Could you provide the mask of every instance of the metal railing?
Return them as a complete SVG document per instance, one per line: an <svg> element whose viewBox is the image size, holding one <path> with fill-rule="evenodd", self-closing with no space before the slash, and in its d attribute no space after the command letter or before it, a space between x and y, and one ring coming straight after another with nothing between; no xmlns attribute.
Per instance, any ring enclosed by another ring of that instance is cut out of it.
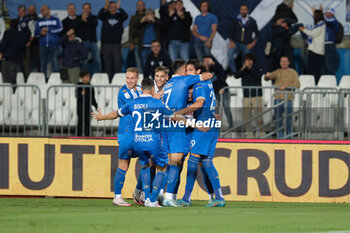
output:
<svg viewBox="0 0 350 233"><path fill-rule="evenodd" d="M217 111L221 116L223 124L221 131L221 137L248 138L277 138L312 139L350 139L350 89L322 88L306 88L302 91L293 90L294 98L292 104L293 110L288 112L288 97L292 92L278 90L274 87L226 87L223 94L218 95L221 101L217 101ZM99 107L103 113L108 113L117 109L118 93L121 86L106 85L102 86L72 85L55 85L44 88L33 85L14 85L0 84L0 136L117 136L119 120L97 122L91 118L91 111L96 111L95 107L90 107L93 102L92 95L87 94L94 92L94 96ZM276 117L276 111L280 108L284 109L284 113ZM291 119L292 128L288 131L287 119ZM278 103L274 101L277 94L283 96ZM260 98L255 98L257 94L263 94ZM244 100L244 92L249 101ZM228 119L232 119L231 125Z"/></svg>
<svg viewBox="0 0 350 233"><path fill-rule="evenodd" d="M16 136L42 136L43 132L42 131L43 127L42 114L43 116L42 106L41 91L39 87L34 85L20 85L0 84L0 129L1 135Z"/></svg>
<svg viewBox="0 0 350 233"><path fill-rule="evenodd" d="M225 97L230 99L230 106L225 106L225 98L223 93L220 97L220 108L219 112L222 119L226 120L229 119L228 112L225 108L229 108L234 119L234 126L228 129L224 128L221 132L221 137L256 138L272 138L277 132L281 131L283 134L280 133L279 138L288 138L295 137L300 138L300 134L298 130L294 131L287 131L287 119L291 118L290 120L294 128L300 129L301 109L299 108L300 104L300 97L301 93L297 88L289 87L284 91L276 90L276 87L264 87L258 86L242 87L236 86L238 87L227 87L224 89L230 93ZM282 115L276 118L275 110L280 109ZM292 106L288 108L288 96L292 101ZM275 97L282 100L282 102L275 104ZM280 122L284 122L279 127L275 126ZM291 113L286 112L291 109Z"/></svg>

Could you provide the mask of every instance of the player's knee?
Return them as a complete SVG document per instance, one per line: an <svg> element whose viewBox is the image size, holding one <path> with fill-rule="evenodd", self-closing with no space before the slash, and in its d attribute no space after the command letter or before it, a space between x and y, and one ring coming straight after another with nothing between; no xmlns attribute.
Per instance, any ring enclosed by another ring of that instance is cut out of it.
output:
<svg viewBox="0 0 350 233"><path fill-rule="evenodd" d="M127 171L129 167L130 160L120 159L118 161L118 168L123 169L121 170Z"/></svg>
<svg viewBox="0 0 350 233"><path fill-rule="evenodd" d="M156 165L157 170L163 172L165 172L167 168L167 165L166 165L163 167L162 167L158 165Z"/></svg>

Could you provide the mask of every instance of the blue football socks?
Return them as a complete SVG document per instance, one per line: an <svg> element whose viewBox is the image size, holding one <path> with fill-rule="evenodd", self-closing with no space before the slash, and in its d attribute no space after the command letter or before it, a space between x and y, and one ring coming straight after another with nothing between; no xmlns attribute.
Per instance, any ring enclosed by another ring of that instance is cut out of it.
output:
<svg viewBox="0 0 350 233"><path fill-rule="evenodd" d="M166 175L166 171L162 172L163 171L159 171L156 175L154 179L153 184L152 193L150 201L153 202L155 202L158 196L161 189L162 189L163 181L165 179Z"/></svg>
<svg viewBox="0 0 350 233"><path fill-rule="evenodd" d="M191 154L188 160L187 171L186 185L185 189L185 193L182 199L187 202L190 202L191 196L193 189L195 181L196 181L198 164L200 160L200 158L198 158L192 155Z"/></svg>
<svg viewBox="0 0 350 233"><path fill-rule="evenodd" d="M167 193L171 193L174 194L175 192L176 187L178 180L179 175L180 167L174 165L170 165L169 172L168 171L167 186Z"/></svg>
<svg viewBox="0 0 350 233"><path fill-rule="evenodd" d="M151 181L150 168L148 167L144 167L141 169L141 173L142 183L143 187L142 187L145 194L145 199L150 198L151 194L150 195L151 189L150 187Z"/></svg>
<svg viewBox="0 0 350 233"><path fill-rule="evenodd" d="M115 195L121 195L121 191L123 187L124 184L126 171L119 168L118 168L114 178L114 182L115 184L114 189Z"/></svg>
<svg viewBox="0 0 350 233"><path fill-rule="evenodd" d="M216 199L219 200L224 200L221 187L218 173L215 167L214 168L213 160L212 158L202 159L204 169L205 169L207 173L213 187Z"/></svg>

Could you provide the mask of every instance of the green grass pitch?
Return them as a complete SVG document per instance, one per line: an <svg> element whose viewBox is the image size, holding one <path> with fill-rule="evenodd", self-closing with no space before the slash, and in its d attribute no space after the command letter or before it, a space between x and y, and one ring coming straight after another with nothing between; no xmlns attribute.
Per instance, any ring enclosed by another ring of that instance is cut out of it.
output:
<svg viewBox="0 0 350 233"><path fill-rule="evenodd" d="M83 233L96 232L142 232L174 232L178 233L182 232L191 233L197 232L201 233L250 232L333 232L339 233L350 232L350 204L320 204L298 203L275 203L253 202L227 202L226 208L206 208L202 206L208 202L200 201L195 201L192 207L186 208L159 208L155 209L135 206L129 207L113 207L111 199L72 199L49 198L0 198L0 233L30 233L79 232Z"/></svg>

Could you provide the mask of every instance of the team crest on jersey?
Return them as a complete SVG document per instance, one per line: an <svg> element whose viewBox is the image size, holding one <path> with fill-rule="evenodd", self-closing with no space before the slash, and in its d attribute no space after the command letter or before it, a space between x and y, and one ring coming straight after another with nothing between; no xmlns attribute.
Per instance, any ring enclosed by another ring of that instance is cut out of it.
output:
<svg viewBox="0 0 350 233"><path fill-rule="evenodd" d="M127 93L124 93L125 98L129 99L130 97L129 93L125 92Z"/></svg>

